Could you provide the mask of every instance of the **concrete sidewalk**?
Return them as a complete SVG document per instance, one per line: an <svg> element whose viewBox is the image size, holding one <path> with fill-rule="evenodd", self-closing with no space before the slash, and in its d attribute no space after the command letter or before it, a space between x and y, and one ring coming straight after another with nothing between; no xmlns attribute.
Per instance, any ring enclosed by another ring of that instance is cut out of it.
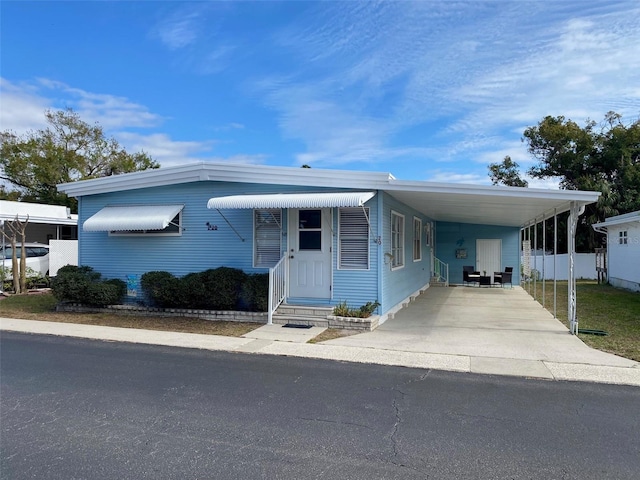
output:
<svg viewBox="0 0 640 480"><path fill-rule="evenodd" d="M292 332L285 332L288 337L275 339L261 333L270 330L273 334L273 325L263 331L244 338L96 326L4 318L0 318L0 330L38 334L57 335L90 339L202 349L216 351L239 352L291 356L342 361L464 372L519 376L531 378L544 378L552 380L568 380L640 386L640 364L629 360L619 365L525 360L514 358L510 360L464 354L434 353L419 351L393 350L360 345L342 345L332 341L321 344L300 343L291 339Z"/></svg>

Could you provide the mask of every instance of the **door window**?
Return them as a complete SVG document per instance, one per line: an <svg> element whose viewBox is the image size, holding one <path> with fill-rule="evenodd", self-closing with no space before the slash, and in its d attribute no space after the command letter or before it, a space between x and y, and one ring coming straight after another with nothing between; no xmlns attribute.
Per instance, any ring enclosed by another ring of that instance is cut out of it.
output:
<svg viewBox="0 0 640 480"><path fill-rule="evenodd" d="M300 251L322 250L322 219L321 210L312 210L299 210L299 231L298 246Z"/></svg>

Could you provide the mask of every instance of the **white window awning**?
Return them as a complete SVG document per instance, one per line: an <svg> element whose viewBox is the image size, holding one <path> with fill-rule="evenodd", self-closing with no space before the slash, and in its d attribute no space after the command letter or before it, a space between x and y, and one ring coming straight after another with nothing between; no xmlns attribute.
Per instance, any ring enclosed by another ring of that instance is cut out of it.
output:
<svg viewBox="0 0 640 480"><path fill-rule="evenodd" d="M320 208L343 207L359 207L375 196L375 192L333 192L329 193L305 193L283 194L267 194L239 195L210 198L207 205L208 209L256 209L279 208Z"/></svg>
<svg viewBox="0 0 640 480"><path fill-rule="evenodd" d="M82 230L90 232L111 231L131 231L154 230L162 230L168 227L172 221L183 209L185 205L129 205L125 206L108 206L103 208L84 222Z"/></svg>

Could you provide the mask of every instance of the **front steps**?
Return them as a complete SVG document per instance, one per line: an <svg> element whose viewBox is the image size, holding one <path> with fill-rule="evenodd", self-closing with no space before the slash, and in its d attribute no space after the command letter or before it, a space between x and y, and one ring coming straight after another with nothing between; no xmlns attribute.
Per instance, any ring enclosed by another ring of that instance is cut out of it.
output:
<svg viewBox="0 0 640 480"><path fill-rule="evenodd" d="M432 287L444 287L448 286L448 283L443 279L439 277L432 277L429 285Z"/></svg>
<svg viewBox="0 0 640 480"><path fill-rule="evenodd" d="M370 331L378 327L379 317L375 315L365 318L338 317L333 315L333 307L291 305L281 304L273 316L273 324L284 324L307 325L328 328Z"/></svg>

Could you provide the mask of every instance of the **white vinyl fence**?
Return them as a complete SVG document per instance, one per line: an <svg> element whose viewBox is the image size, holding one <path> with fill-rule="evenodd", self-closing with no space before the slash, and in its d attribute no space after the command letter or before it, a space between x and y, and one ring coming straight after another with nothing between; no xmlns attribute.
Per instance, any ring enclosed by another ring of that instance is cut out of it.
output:
<svg viewBox="0 0 640 480"><path fill-rule="evenodd" d="M580 279L597 279L595 253L577 253L575 256L575 264L574 266L575 278ZM530 258L530 265L532 272L535 268L539 273L539 279L545 278L546 280L550 280L554 278L554 255L545 255L543 260L543 255L536 255L532 254ZM568 280L568 254L560 254L555 257L556 272L555 276L556 280Z"/></svg>
<svg viewBox="0 0 640 480"><path fill-rule="evenodd" d="M50 240L49 245L49 274L51 277L56 276L58 269L66 265L78 265L78 240Z"/></svg>

